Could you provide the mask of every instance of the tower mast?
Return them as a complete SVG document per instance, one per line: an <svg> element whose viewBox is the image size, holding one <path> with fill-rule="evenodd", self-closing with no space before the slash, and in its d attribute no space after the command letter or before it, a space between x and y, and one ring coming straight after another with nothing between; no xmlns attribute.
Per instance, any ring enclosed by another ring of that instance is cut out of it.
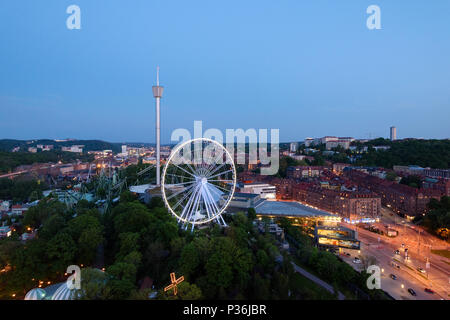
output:
<svg viewBox="0 0 450 320"><path fill-rule="evenodd" d="M152 86L153 95L155 99L156 105L156 127L155 125L156 131L156 185L160 187L160 100L162 96L164 87L160 86L159 85L159 66L157 66L157 73L156 86Z"/></svg>

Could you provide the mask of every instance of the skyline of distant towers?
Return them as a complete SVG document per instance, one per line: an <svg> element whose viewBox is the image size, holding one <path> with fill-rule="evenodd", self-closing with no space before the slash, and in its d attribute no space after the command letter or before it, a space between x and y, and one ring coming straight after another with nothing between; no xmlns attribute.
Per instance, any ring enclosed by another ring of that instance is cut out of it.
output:
<svg viewBox="0 0 450 320"><path fill-rule="evenodd" d="M163 93L163 87L159 85L159 65L157 68L157 73L156 86L152 86L153 95L155 99L156 115L156 123L155 127L156 131L156 185L160 187L160 101L162 97Z"/></svg>
<svg viewBox="0 0 450 320"><path fill-rule="evenodd" d="M390 140L393 141L397 139L397 131L395 126L391 126L390 129Z"/></svg>

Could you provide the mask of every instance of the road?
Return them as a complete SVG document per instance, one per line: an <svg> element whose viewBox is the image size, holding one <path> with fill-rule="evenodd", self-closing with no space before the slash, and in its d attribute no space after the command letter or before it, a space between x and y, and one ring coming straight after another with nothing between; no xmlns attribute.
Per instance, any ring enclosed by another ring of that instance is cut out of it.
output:
<svg viewBox="0 0 450 320"><path fill-rule="evenodd" d="M352 258L343 257L344 260L352 265L356 270L361 269L360 265L356 266L352 261L354 257L359 255L372 256L377 259L377 264L383 270L382 275L381 284L383 289L397 299L433 300L448 299L449 289L449 275L448 271L449 267L441 267L441 265L430 263L430 269L426 269L426 263L423 256L410 252L410 259L405 262L405 250L398 243L391 238L380 236L372 232L357 227L358 237L361 242L361 249L360 253L356 250L344 250L352 254ZM426 287L434 290L436 294L429 294L424 291ZM419 266L427 270L427 273L423 274L416 270ZM413 296L406 290L411 287L417 294L417 296ZM393 273L397 276L397 280L393 280L388 276ZM400 250L400 255L394 254L395 250ZM344 223L343 225L350 228L355 228ZM401 267L392 266L392 262Z"/></svg>

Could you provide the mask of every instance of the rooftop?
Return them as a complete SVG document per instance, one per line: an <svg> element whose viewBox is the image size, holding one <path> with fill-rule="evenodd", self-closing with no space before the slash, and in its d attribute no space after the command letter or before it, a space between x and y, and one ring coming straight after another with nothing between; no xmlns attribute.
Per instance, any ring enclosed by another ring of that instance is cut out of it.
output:
<svg viewBox="0 0 450 320"><path fill-rule="evenodd" d="M307 217L329 217L333 216L332 214L316 209L307 206L297 202L277 201L265 201L255 208L257 214L266 215L290 216Z"/></svg>

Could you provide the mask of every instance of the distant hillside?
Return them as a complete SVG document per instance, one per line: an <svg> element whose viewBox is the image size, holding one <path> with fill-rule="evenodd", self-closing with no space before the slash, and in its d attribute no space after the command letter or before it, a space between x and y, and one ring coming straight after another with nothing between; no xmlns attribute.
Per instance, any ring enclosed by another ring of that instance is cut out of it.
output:
<svg viewBox="0 0 450 320"><path fill-rule="evenodd" d="M83 154L81 155L77 153L68 152L64 152L59 150L53 150L51 151L39 152L35 153L25 152L4 152L0 151L0 174L8 173L14 170L17 166L24 165L30 165L36 163L43 163L52 162L54 163L60 161L64 163L72 162L77 160L86 161L90 162L94 160L94 155Z"/></svg>
<svg viewBox="0 0 450 320"><path fill-rule="evenodd" d="M29 147L35 147L39 144L48 145L54 145L55 150L60 150L64 146L80 145L84 145L83 151L111 150L116 153L121 152L121 143L112 143L99 140L76 140L72 139L67 141L58 141L47 139L25 140L1 139L0 142L0 151L10 152L14 147L20 147L20 151L27 151Z"/></svg>
<svg viewBox="0 0 450 320"><path fill-rule="evenodd" d="M413 139L408 139L392 141L380 138L368 142L363 145L369 146L369 152L362 155L356 163L360 165L379 166L387 168L391 168L395 165L418 165L422 167L426 167L447 169L450 168L450 140L435 140ZM370 147L384 145L390 146L390 149L383 151L376 151Z"/></svg>

